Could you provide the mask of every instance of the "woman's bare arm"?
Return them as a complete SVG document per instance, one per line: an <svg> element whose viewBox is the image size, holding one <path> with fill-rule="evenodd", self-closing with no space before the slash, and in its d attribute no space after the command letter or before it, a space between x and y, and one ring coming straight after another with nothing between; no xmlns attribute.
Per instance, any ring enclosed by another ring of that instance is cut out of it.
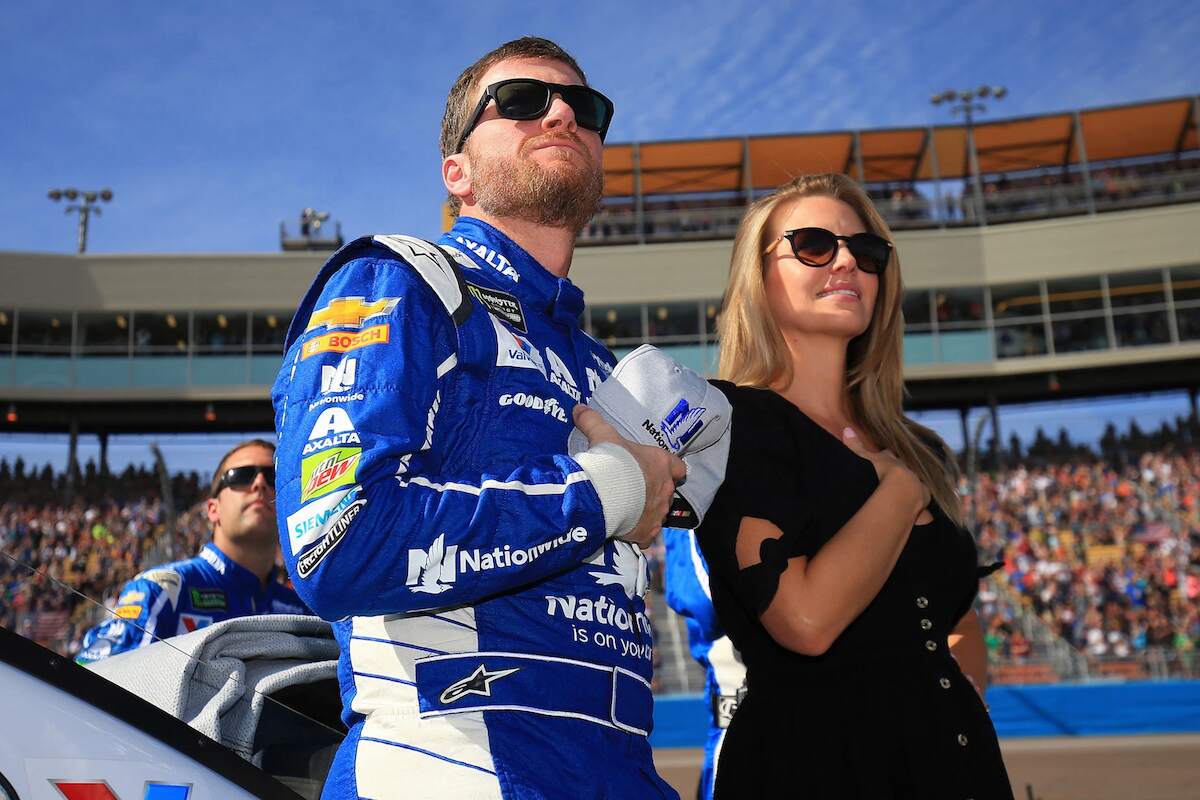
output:
<svg viewBox="0 0 1200 800"><path fill-rule="evenodd" d="M982 697L987 687L987 652L981 622L973 608L962 617L949 637L949 646L962 671L968 678Z"/></svg>
<svg viewBox="0 0 1200 800"><path fill-rule="evenodd" d="M823 653L876 596L896 564L913 525L930 499L927 491L911 472L894 462L882 473L880 483L865 504L812 558L797 557L790 560L773 599L761 618L765 628L780 645L807 656ZM767 520L745 516L740 525L736 547L739 566L748 567L760 561L760 546L764 539L782 537L782 530Z"/></svg>

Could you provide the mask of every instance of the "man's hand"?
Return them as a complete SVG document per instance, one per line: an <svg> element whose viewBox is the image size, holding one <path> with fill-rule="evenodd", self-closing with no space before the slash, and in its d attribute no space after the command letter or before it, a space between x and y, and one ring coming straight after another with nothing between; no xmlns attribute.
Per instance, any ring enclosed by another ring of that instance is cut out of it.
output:
<svg viewBox="0 0 1200 800"><path fill-rule="evenodd" d="M686 478L686 467L681 459L657 447L642 445L630 441L621 436L599 413L582 404L577 404L573 411L574 423L593 445L608 442L622 446L632 454L641 468L646 486L645 503L642 515L634 529L618 538L637 544L644 549L650 546L660 531L671 504L676 484Z"/></svg>

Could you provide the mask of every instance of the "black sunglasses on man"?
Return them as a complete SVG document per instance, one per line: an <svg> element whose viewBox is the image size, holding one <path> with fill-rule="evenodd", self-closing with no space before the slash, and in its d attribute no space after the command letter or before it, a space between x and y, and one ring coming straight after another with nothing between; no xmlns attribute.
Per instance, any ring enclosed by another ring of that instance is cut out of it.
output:
<svg viewBox="0 0 1200 800"><path fill-rule="evenodd" d="M243 491L249 489L254 483L258 475L262 474L268 486L274 490L275 476L275 467L268 465L246 465L228 469L222 474L215 487L212 494L214 498L225 488L231 488L237 491Z"/></svg>
<svg viewBox="0 0 1200 800"><path fill-rule="evenodd" d="M547 112L556 93L572 108L578 126L596 132L603 142L614 113L614 105L606 96L588 86L554 84L531 78L515 78L497 82L487 86L457 144L455 152L462 152L465 142L478 123L489 102L495 100L498 114L503 118L515 120L530 120L539 118Z"/></svg>

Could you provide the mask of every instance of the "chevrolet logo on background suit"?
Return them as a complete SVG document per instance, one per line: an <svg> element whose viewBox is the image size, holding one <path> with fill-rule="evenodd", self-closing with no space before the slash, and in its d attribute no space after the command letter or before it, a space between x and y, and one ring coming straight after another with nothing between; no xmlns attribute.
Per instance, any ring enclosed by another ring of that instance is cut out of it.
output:
<svg viewBox="0 0 1200 800"><path fill-rule="evenodd" d="M327 306L316 311L310 316L305 332L321 327L329 329L352 327L360 329L366 320L388 314L395 308L400 298L383 298L367 303L363 297L346 297L332 299Z"/></svg>

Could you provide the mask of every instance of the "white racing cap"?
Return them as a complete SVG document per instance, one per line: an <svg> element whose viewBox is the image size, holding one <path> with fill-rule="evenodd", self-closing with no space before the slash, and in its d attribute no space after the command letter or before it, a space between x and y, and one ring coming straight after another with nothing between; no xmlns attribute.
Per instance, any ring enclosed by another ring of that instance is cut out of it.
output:
<svg viewBox="0 0 1200 800"><path fill-rule="evenodd" d="M652 345L643 345L622 358L611 373L595 390L587 405L595 410L625 438L636 443L658 447L680 457L687 468L687 477L677 488L676 496L664 525L679 528L694 528L699 525L725 476L732 409L725 395L695 372ZM568 454L573 457L589 448L587 437L576 427L568 437Z"/></svg>

